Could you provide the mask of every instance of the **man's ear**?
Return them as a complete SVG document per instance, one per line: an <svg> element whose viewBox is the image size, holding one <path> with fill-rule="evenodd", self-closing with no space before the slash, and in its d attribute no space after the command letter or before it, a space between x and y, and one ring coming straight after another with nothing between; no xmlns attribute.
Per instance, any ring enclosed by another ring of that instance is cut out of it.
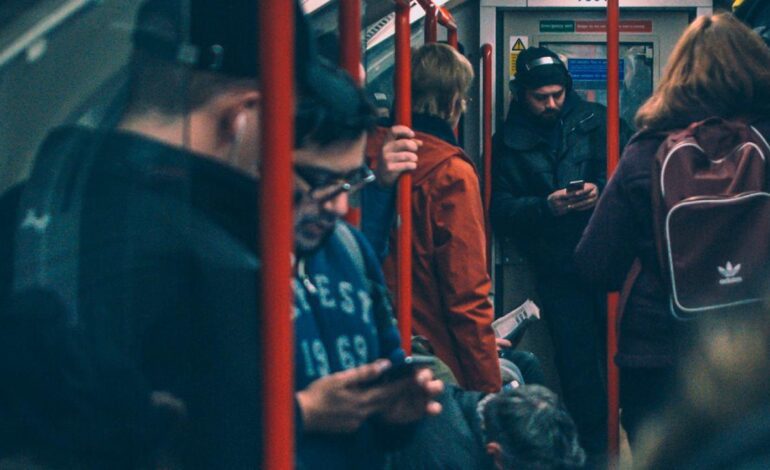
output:
<svg viewBox="0 0 770 470"><path fill-rule="evenodd" d="M458 119L462 115L464 111L463 106L463 100L460 93L455 93L453 97L451 102L449 120L450 122Z"/></svg>
<svg viewBox="0 0 770 470"><path fill-rule="evenodd" d="M493 441L486 444L486 451L493 459L496 470L504 470L502 457L503 453L501 445L497 441Z"/></svg>
<svg viewBox="0 0 770 470"><path fill-rule="evenodd" d="M229 144L245 127L247 123L257 118L261 99L259 91L252 89L240 89L220 94L218 97L214 98L215 102L211 108L212 116L216 121L219 129L219 136L220 142Z"/></svg>

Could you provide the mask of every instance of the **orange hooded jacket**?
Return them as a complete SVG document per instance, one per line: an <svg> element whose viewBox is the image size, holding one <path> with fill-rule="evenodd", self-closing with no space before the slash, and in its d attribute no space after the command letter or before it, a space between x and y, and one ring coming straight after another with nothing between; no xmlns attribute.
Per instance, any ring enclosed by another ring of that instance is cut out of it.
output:
<svg viewBox="0 0 770 470"><path fill-rule="evenodd" d="M413 252L413 333L427 337L437 356L449 366L460 384L465 389L496 393L502 387L494 333L491 327L494 316L493 308L489 298L491 283L487 270L485 228L479 181L474 165L460 148L430 134L416 131L416 138L423 142L418 153L418 167L412 174ZM394 291L396 284L396 251L392 249L383 266L389 287ZM372 159L382 147L386 132L380 128L367 145L367 156ZM396 229L391 232L391 248L396 246Z"/></svg>

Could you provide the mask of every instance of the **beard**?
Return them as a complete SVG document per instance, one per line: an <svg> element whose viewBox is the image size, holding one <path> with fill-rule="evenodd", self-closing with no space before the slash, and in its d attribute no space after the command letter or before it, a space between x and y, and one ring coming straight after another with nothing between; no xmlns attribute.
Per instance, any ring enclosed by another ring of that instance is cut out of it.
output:
<svg viewBox="0 0 770 470"><path fill-rule="evenodd" d="M535 116L538 121L543 124L547 125L551 125L557 122L561 115L561 109L557 109L553 110L547 110Z"/></svg>
<svg viewBox="0 0 770 470"><path fill-rule="evenodd" d="M336 226L337 216L330 214L318 214L320 215L306 216L298 215L294 230L295 240L294 242L297 255L309 255L319 249L332 234Z"/></svg>

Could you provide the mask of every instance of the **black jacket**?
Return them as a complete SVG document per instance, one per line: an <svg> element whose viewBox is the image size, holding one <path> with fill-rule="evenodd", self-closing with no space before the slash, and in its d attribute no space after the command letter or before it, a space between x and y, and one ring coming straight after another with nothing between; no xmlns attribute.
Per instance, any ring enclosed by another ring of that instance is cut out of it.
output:
<svg viewBox="0 0 770 470"><path fill-rule="evenodd" d="M521 249L531 257L538 272L553 274L573 272L572 253L590 216L592 211L574 212L556 218L549 210L547 196L576 179L596 184L601 192L606 183L606 108L602 105L585 101L572 91L566 99L561 120L552 138L533 124L532 116L517 102L513 102L503 128L495 137L491 214L492 225L499 236L512 236ZM628 139L631 130L621 121L621 147Z"/></svg>
<svg viewBox="0 0 770 470"><path fill-rule="evenodd" d="M454 470L487 470L493 468L493 462L485 450L485 443L481 420L478 410L479 401L487 395L481 392L468 391L448 385L438 400L442 405L442 411L439 415L427 417L418 423L413 437L404 449L389 455L389 468L395 470L424 470L431 469Z"/></svg>
<svg viewBox="0 0 770 470"><path fill-rule="evenodd" d="M10 307L0 309L0 374L16 378L0 384L0 454L24 450L56 460L86 460L92 468L134 466L125 456L136 455L151 458L162 437L173 434L162 428L148 404L148 391L164 390L185 401L187 412L185 447L180 450L185 468L257 468L261 444L257 296L259 262L256 257L257 219L257 184L253 179L209 159L129 133L93 131L79 128L54 131L42 146L30 181L1 198L0 227L23 227L18 230L1 230L0 268L0 295L11 291L14 257L25 262L37 257L36 252L13 252L7 248L33 236L24 234L24 195L33 192L37 167L52 173L45 163L59 160L81 165L93 151L93 163L86 171L73 170L87 177L81 197L63 190L47 230L51 230L59 214L79 206L79 255L56 260L59 266L77 261L77 312L62 303L55 281L41 286L42 292L15 291Z"/></svg>

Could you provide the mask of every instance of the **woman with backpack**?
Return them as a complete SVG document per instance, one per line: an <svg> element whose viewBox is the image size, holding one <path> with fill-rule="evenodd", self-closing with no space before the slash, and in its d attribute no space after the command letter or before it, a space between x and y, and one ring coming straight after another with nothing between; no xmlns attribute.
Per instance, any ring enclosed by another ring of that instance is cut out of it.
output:
<svg viewBox="0 0 770 470"><path fill-rule="evenodd" d="M758 36L730 14L698 17L685 31L672 52L658 88L636 114L636 124L640 131L627 145L616 171L601 197L574 255L583 280L612 291L622 289L618 352L615 360L620 369L621 421L634 448L642 422L659 410L672 391L673 378L683 336L691 324L677 319L683 311L691 313L710 310L711 305L687 303L705 292L711 294L726 286L742 289L751 282L741 283L741 265L735 260L720 260L707 270L696 267L694 275L716 275L714 289L701 282L689 285L689 291L682 293L669 281L680 278L674 268L677 252L670 255L663 248L671 248L662 234L668 233L660 221L672 192L657 194L661 189L660 173L669 170L665 157L684 150L693 154L685 156L719 164L716 147L745 139L747 144L735 148L747 150L736 157L764 162L763 155L770 155L764 136L770 136L770 51ZM731 229L709 231L685 217L681 227L689 228L693 233L680 244L683 249L702 241L711 244L708 233L729 233ZM685 200L688 196L680 188L701 187L703 175L695 175L691 181L683 181L676 189ZM768 190L764 176L760 173L757 193ZM698 164L679 167L679 179ZM670 161L672 167L687 159L677 156ZM732 172L722 183L732 188ZM701 133L709 143L701 145ZM765 171L763 164L757 166L759 173Z"/></svg>

